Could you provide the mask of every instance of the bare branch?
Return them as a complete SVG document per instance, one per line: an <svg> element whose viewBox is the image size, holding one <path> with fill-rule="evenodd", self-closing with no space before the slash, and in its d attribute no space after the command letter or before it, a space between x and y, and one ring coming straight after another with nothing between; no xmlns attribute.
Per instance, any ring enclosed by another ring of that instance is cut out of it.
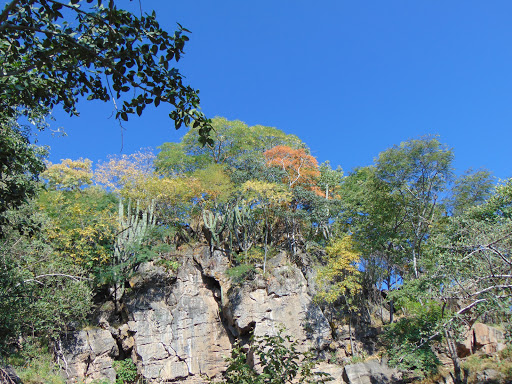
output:
<svg viewBox="0 0 512 384"><path fill-rule="evenodd" d="M52 273L50 274L44 274L36 276L33 278L24 280L23 283L34 282L35 282L41 285L45 284L40 281L38 279L46 277L56 277L56 276L69 278L75 281L90 280L92 279L67 274L57 273ZM17 284L16 284L15 288L16 287L22 284L21 282Z"/></svg>

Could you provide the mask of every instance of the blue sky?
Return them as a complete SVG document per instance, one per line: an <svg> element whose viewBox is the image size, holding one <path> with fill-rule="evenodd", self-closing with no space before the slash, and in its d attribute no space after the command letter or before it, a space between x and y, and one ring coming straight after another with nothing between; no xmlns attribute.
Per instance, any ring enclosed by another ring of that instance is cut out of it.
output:
<svg viewBox="0 0 512 384"><path fill-rule="evenodd" d="M273 126L298 136L307 143L319 161L330 160L332 165L341 165L345 171L372 163L378 153L405 140L428 134L438 134L441 141L454 149L456 172L461 173L468 168L486 167L501 179L511 177L512 105L512 5L511 1L429 0L305 1L301 0L245 1L171 1L141 0L143 11L149 12L155 9L161 24L166 30L174 30L177 22L192 31L185 55L179 66L188 83L201 91L202 109L210 117L219 116L241 120L249 124ZM175 131L164 106L146 111L141 118L131 118L122 136L118 123L111 116L112 104L82 102L80 106L81 117L70 118L55 110L53 128L62 126L69 136L54 138L47 133L40 135L38 143L51 145L51 159L86 157L96 161L112 154L131 153L142 147L156 147L166 141L178 141L186 130ZM118 0L118 5L138 11L139 1Z"/></svg>

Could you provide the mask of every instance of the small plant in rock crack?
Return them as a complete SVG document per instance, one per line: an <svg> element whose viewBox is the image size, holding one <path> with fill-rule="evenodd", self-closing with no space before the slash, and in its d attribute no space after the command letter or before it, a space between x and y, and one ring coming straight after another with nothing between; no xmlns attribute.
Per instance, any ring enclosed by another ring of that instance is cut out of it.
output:
<svg viewBox="0 0 512 384"><path fill-rule="evenodd" d="M133 361L129 357L128 359L116 361L113 362L113 368L115 369L117 376L116 380L116 384L135 384L138 378L137 368Z"/></svg>
<svg viewBox="0 0 512 384"><path fill-rule="evenodd" d="M299 342L284 334L284 329L280 329L277 335L273 336L266 335L252 338L251 349L259 361L257 367L251 366L248 362L248 354L240 344L236 344L232 350L231 357L227 358L228 367L220 383L229 384L283 384L287 383L322 384L334 379L327 373L314 371L315 362L313 360L312 354L308 352L302 353L298 351Z"/></svg>

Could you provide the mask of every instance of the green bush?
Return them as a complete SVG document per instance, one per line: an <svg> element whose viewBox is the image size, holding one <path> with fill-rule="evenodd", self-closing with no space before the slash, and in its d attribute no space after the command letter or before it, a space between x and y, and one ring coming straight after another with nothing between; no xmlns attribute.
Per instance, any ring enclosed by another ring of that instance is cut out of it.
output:
<svg viewBox="0 0 512 384"><path fill-rule="evenodd" d="M238 284L242 283L245 279L249 278L254 272L255 267L251 264L240 264L240 265L233 267L229 268L226 272L227 274L231 279L234 283Z"/></svg>
<svg viewBox="0 0 512 384"><path fill-rule="evenodd" d="M48 351L46 347L41 347L34 342L24 343L22 351L8 357L7 362L13 366L22 383L27 384L65 384L65 379L61 376L60 368L54 361L52 356Z"/></svg>
<svg viewBox="0 0 512 384"><path fill-rule="evenodd" d="M436 333L436 327L441 317L441 310L439 306L435 304L427 304L423 306L415 308L415 312L408 317L400 319L398 322L388 325L381 337L381 341L386 348L386 353L389 359L389 365L400 369L413 371L415 376L426 377L437 373L440 362L432 349L432 343L440 341L439 335L431 339L429 338Z"/></svg>
<svg viewBox="0 0 512 384"><path fill-rule="evenodd" d="M137 368L133 361L129 358L124 360L114 361L113 366L116 372L117 376L116 380L116 384L131 384L135 383L138 377Z"/></svg>
<svg viewBox="0 0 512 384"><path fill-rule="evenodd" d="M323 372L314 372L313 370L315 363L310 352L302 353L298 351L299 343L288 335L284 335L284 330L280 330L276 336L262 336L253 338L251 348L256 356L259 358L260 368L257 372L252 366L248 364L247 353L240 345L236 345L232 350L231 357L226 359L229 364L224 378L221 382L227 384L262 384L309 383L322 384L333 379L331 376Z"/></svg>

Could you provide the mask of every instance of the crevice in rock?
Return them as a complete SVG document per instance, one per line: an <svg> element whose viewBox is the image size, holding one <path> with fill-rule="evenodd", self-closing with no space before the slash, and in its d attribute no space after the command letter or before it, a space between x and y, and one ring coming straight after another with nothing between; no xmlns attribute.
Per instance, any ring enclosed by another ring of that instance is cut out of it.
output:
<svg viewBox="0 0 512 384"><path fill-rule="evenodd" d="M113 359L116 360L124 360L128 358L131 358L131 354L133 349L133 347L128 348L124 348L123 344L122 339L119 335L113 332L111 332L112 336L116 343L119 351L118 355Z"/></svg>
<svg viewBox="0 0 512 384"><path fill-rule="evenodd" d="M218 308L219 321L226 333L228 337L229 341L232 346L235 344L236 340L239 336L239 333L236 328L226 316L226 309L223 308L222 303L222 298L221 296L222 292L220 282L213 277L206 274L202 266L198 261L194 259L194 264L201 274L202 280L206 288L212 292L212 295L215 300L217 304Z"/></svg>

